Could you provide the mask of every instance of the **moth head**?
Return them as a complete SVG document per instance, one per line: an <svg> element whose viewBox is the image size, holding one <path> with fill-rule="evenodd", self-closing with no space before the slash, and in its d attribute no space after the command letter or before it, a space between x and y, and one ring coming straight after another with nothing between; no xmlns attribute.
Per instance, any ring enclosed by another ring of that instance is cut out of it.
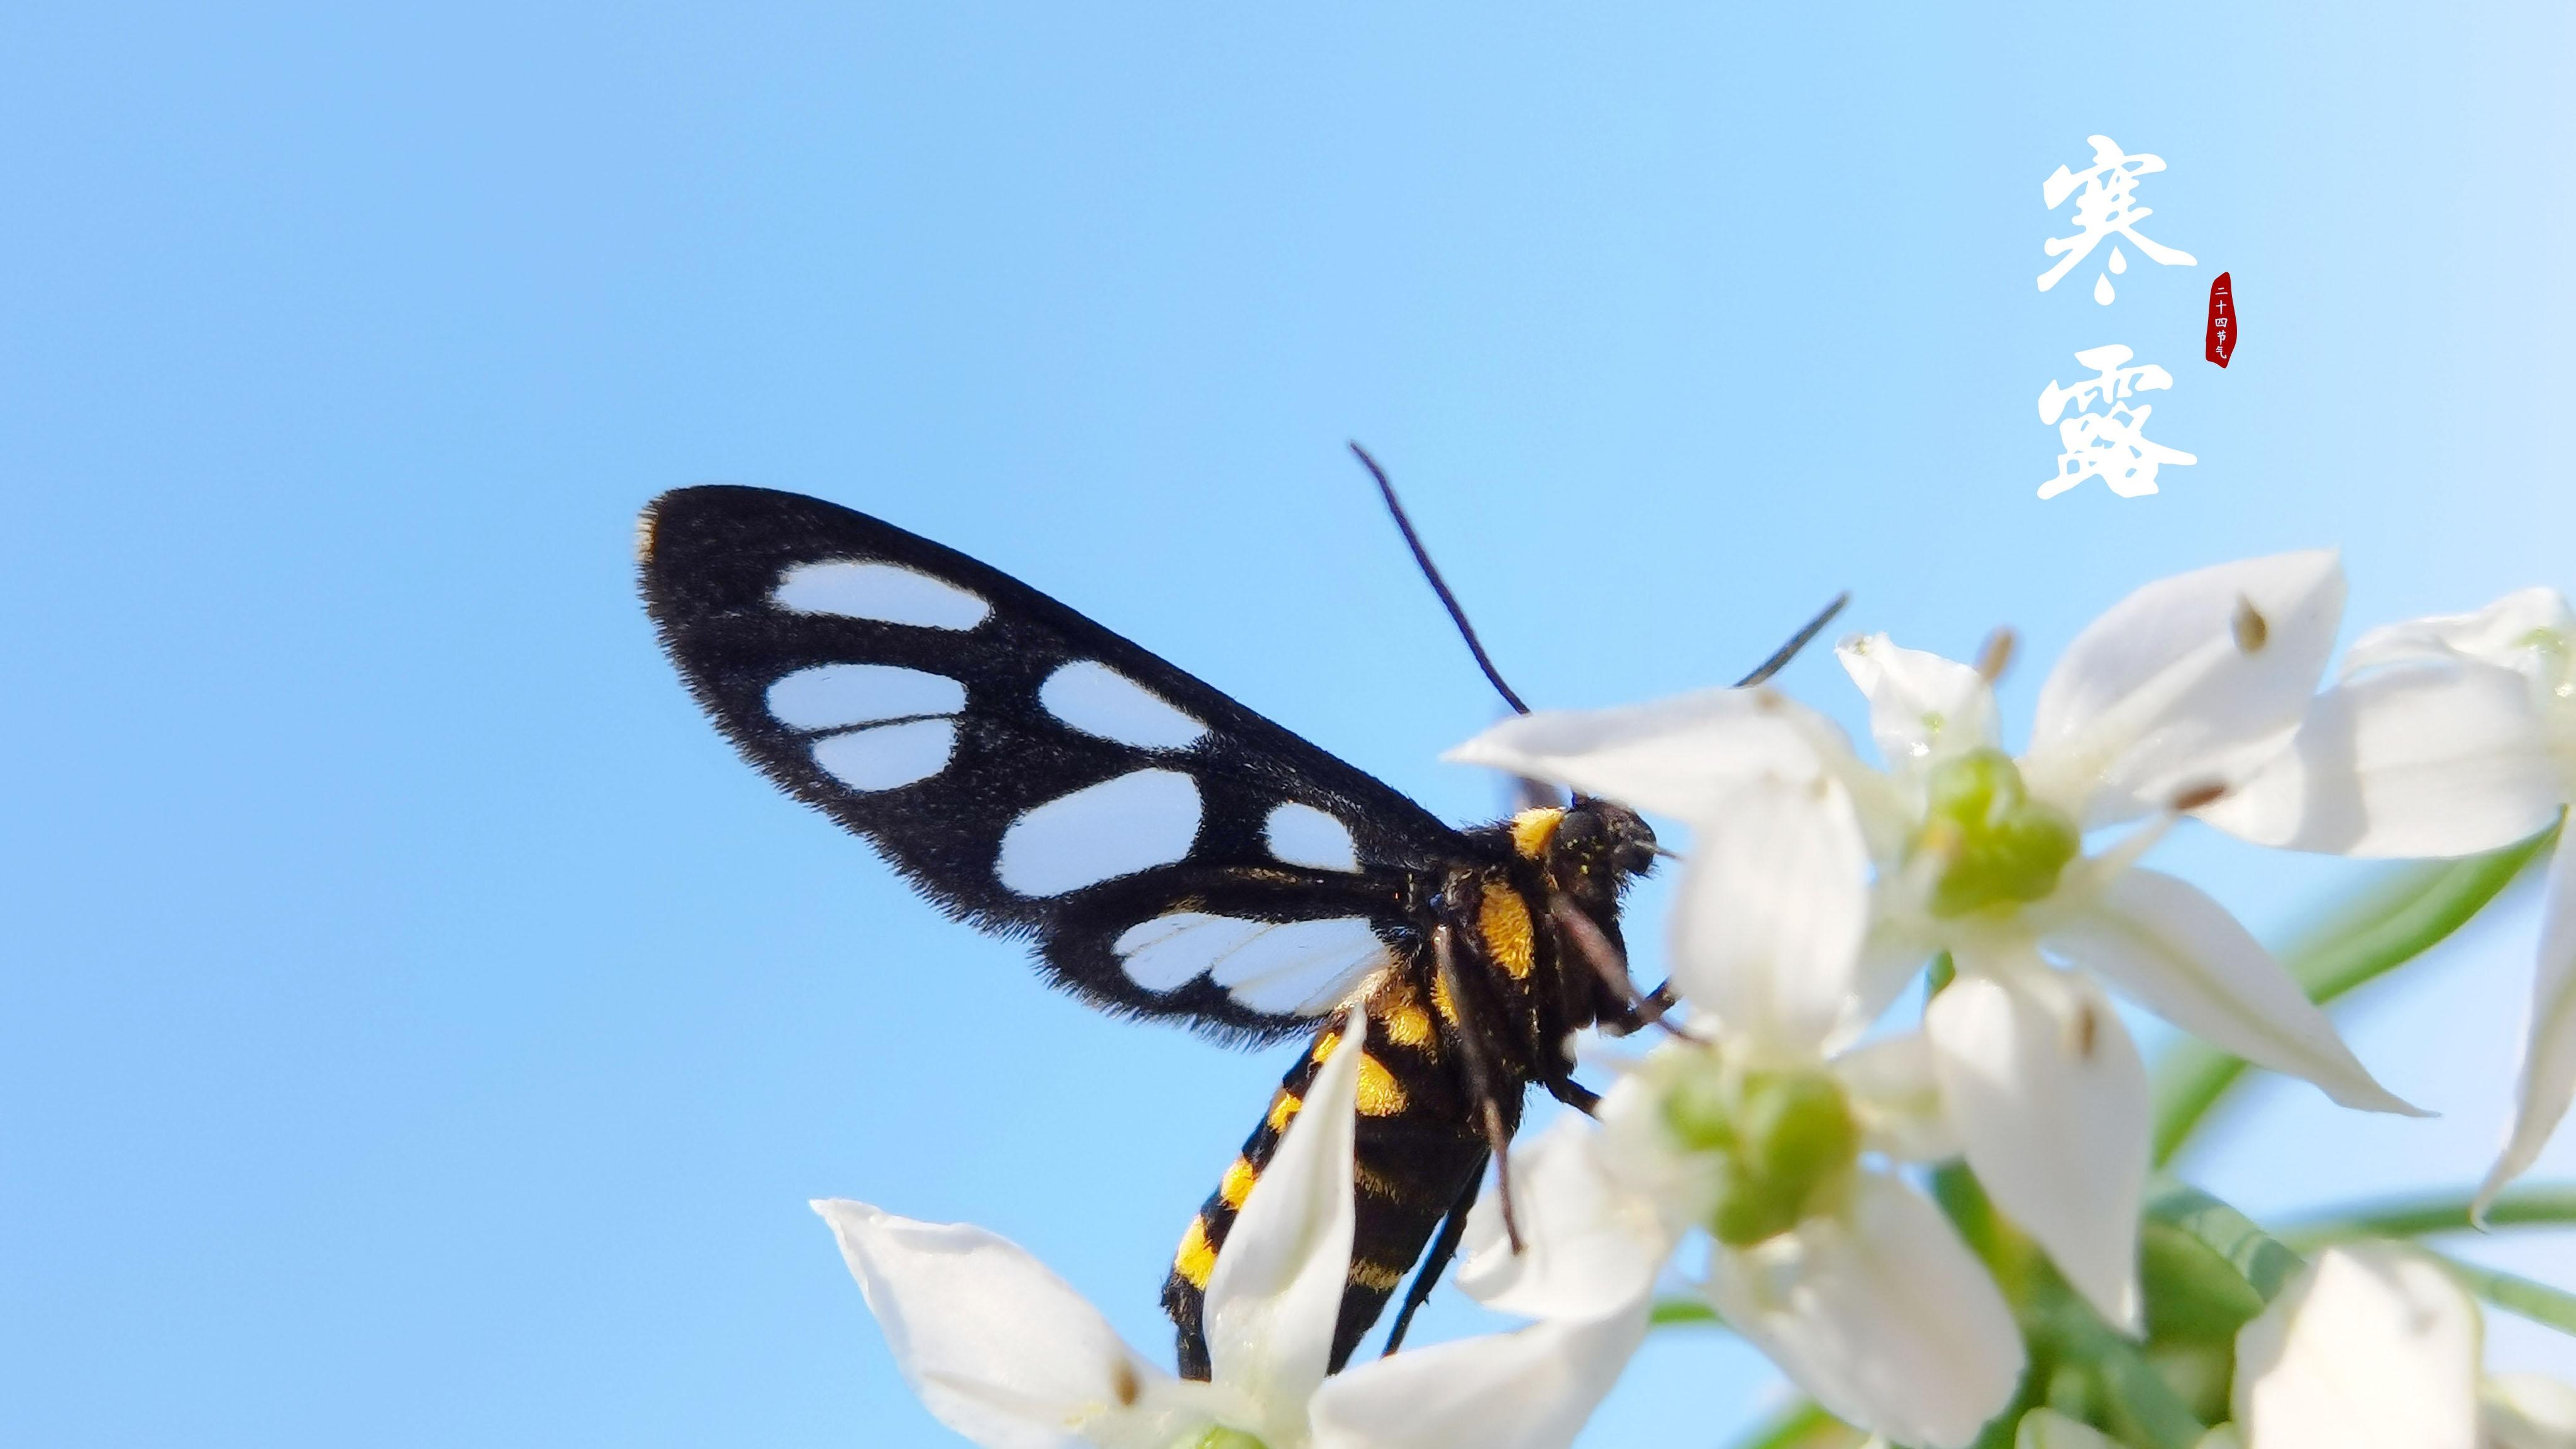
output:
<svg viewBox="0 0 2576 1449"><path fill-rule="evenodd" d="M1546 853L1552 876L1575 893L1604 901L1615 900L1632 880L1653 869L1658 845L1653 831L1637 813L1606 799L1578 795L1563 813L1547 842Z"/></svg>

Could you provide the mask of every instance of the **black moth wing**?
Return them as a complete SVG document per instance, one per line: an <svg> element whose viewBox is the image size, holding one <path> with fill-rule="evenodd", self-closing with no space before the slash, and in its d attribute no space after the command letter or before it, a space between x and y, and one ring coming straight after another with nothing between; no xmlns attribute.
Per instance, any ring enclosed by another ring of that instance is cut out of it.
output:
<svg viewBox="0 0 2576 1449"><path fill-rule="evenodd" d="M665 647L697 698L741 752L788 791L870 841L902 874L951 915L999 935L1033 939L1054 980L1113 1013L1183 1019L1222 1039L1267 1039L1308 1030L1366 973L1417 946L1406 902L1423 872L1473 853L1465 838L1406 797L1082 615L989 566L860 512L797 494L710 485L665 493L642 517L642 590ZM1031 815L1110 857L1161 830L1166 860L1049 890L1098 866L1059 849L1043 860L1022 847L1042 835ZM1104 691L1109 703L1136 706L1099 733L1054 712ZM1228 982L1204 971L1173 980L1197 956L1272 976ZM1200 805L1194 828L1172 813L1193 794ZM1161 716L1132 697L1135 689L1169 709ZM921 772L945 739L945 762Z"/></svg>

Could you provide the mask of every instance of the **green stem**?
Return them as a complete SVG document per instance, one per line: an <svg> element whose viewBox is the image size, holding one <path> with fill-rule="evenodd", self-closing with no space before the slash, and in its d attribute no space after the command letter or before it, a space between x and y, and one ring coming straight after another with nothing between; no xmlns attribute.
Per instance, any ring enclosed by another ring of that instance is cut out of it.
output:
<svg viewBox="0 0 2576 1449"><path fill-rule="evenodd" d="M2381 1200L2325 1210L2284 1227L2276 1236L2302 1252L2335 1242L2364 1238L2412 1238L2473 1229L2468 1213L2475 1194L2462 1189ZM2522 1184L2504 1191L2488 1208L2488 1227L2576 1224L2576 1184Z"/></svg>
<svg viewBox="0 0 2576 1449"><path fill-rule="evenodd" d="M2341 910L2280 957L2314 1001L2329 1002L2413 959L2456 932L2499 894L2559 836L2555 825L2529 839L2484 855L2407 867ZM2159 1062L2155 1075L2154 1163L2168 1165L2221 1100L2237 1085L2247 1066L2242 1060L2195 1041L2183 1043Z"/></svg>
<svg viewBox="0 0 2576 1449"><path fill-rule="evenodd" d="M2576 1295L2509 1273L2491 1269L2438 1253L2427 1254L2455 1276L2469 1292L2513 1313L2565 1333L2576 1334Z"/></svg>
<svg viewBox="0 0 2576 1449"><path fill-rule="evenodd" d="M2098 1387L2101 1416L2121 1442L2151 1449L2194 1449L2206 1428L2128 1339L2109 1326L2056 1272L2030 1239L1996 1211L1981 1185L1963 1162L1936 1167L1932 1176L1933 1194L1969 1246L1986 1265L2014 1311L2031 1354L2030 1367L2012 1406L1978 1438L1977 1449L2013 1443L2013 1425L2061 1365L2075 1367Z"/></svg>
<svg viewBox="0 0 2576 1449"><path fill-rule="evenodd" d="M2042 1279L2026 1317L2036 1347L2058 1362L2079 1365L2094 1378L2100 1395L2099 1411L2108 1430L2120 1441L2147 1449L2194 1449L2206 1431L2206 1427L2130 1342L2104 1321L2052 1271Z"/></svg>
<svg viewBox="0 0 2576 1449"><path fill-rule="evenodd" d="M1813 1403L1801 1403L1781 1412L1736 1442L1734 1449L1805 1449L1808 1445L1820 1442L1827 1433L1838 1430L1851 1432L1829 1413Z"/></svg>
<svg viewBox="0 0 2576 1449"><path fill-rule="evenodd" d="M1660 1298L1652 1305L1649 1323L1652 1328L1704 1325L1723 1328L1725 1324L1711 1305L1698 1299L1677 1296Z"/></svg>

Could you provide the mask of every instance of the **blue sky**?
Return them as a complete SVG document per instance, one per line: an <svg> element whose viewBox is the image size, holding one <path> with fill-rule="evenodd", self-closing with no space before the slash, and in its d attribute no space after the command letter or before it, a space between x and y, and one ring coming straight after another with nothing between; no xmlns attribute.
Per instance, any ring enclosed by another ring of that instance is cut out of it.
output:
<svg viewBox="0 0 2576 1449"><path fill-rule="evenodd" d="M1330 5L1249 17L1196 7L29 6L0 21L0 672L0 1242L0 1438L38 1445L934 1444L804 1200L844 1194L1017 1237L1159 1348L1155 1291L1172 1244L1286 1063L1098 1017L1039 986L1014 949L957 929L730 756L659 659L632 591L632 515L664 487L723 479L812 492L879 513L1025 577L1460 820L1495 809L1493 782L1435 760L1493 708L1341 448L1361 437L1387 462L1512 680L1545 705L1608 704L1731 678L1840 587L1857 625L1956 653L2007 621L2029 642L2008 709L2086 618L2160 573L2288 546L2343 547L2356 626L2576 579L2576 502L2553 437L2571 386L2569 20L2547 8L1999 8L1972 19L1910 9ZM2531 930L2527 911L2502 917L2350 1018L2363 1055L2439 1122L2362 1121L2272 1087L2199 1170L2258 1208L2475 1175L2500 1130ZM2032 498L2056 451L2031 402L2084 348L2118 340L2175 373L2150 432L2200 456L2152 499ZM2132 267L2108 310L2075 281L2041 296L2042 179L2099 131L2171 163L2139 193L2197 268ZM1774 1390L1743 1349L1683 1335L1651 1348L1593 1438L1709 1443ZM2353 872L2186 839L2169 856L2269 928ZM2199 360L2203 298L2231 271L2245 338L2224 373ZM2500 1322L2498 1357L2576 1370L2576 1359ZM1848 715L1847 690L1821 655L1787 682ZM2519 1239L2490 1254L2576 1277L2574 1254Z"/></svg>

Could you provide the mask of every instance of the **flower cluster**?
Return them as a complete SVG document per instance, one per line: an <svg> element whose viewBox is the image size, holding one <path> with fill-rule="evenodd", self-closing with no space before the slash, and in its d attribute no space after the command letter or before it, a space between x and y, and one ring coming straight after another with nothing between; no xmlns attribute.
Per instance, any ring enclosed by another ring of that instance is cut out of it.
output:
<svg viewBox="0 0 2576 1449"><path fill-rule="evenodd" d="M2257 845L2371 857L2461 857L2533 840L2576 794L2576 616L2550 591L2366 633L2334 669L2345 584L2333 554L2299 553L2225 564L2148 585L2083 630L2046 678L2020 752L2009 751L1992 688L2008 649L1971 666L1866 635L1837 650L1867 704L1873 763L1827 717L1768 687L1713 690L1631 708L1517 717L1452 754L1684 823L1693 837L1669 930L1682 1027L1627 1059L1592 1114L1568 1113L1509 1157L1511 1224L1488 1192L1468 1221L1459 1285L1522 1327L1325 1373L1352 1232L1352 1116L1358 1051L1337 1051L1246 1202L1206 1289L1213 1379L1180 1382L1125 1348L1081 1299L1015 1247L970 1228L920 1225L853 1202L820 1204L911 1382L942 1421L985 1446L1567 1445L1651 1326L1660 1288L1681 1274L1710 1314L1768 1355L1824 1415L1896 1445L2576 1446L2576 1394L2542 1382L2480 1380L2478 1308L2436 1260L2378 1243L2331 1245L2306 1264L2251 1226L2220 1250L2220 1290L2146 1281L2140 1251L2152 1182L2150 1076L2114 995L2242 1061L2307 1081L2347 1108L2414 1113L2370 1075L2299 980L2214 898L2142 860L2186 816ZM2481 1213L2532 1161L2576 1094L2576 852L2551 862L2516 1127L2473 1207ZM2200 1304L2217 1373L2192 1382L2111 1372L2185 1311Z"/></svg>

